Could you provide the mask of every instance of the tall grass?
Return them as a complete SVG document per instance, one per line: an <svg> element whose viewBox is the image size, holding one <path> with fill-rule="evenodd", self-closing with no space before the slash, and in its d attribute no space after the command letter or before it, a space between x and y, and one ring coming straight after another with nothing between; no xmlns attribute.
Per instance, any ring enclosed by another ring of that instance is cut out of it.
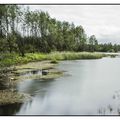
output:
<svg viewBox="0 0 120 120"><path fill-rule="evenodd" d="M82 52L54 52L50 54L48 54L47 58L51 60L53 59L60 60L69 60L84 59L99 59L105 56L105 54L96 53Z"/></svg>
<svg viewBox="0 0 120 120"><path fill-rule="evenodd" d="M0 65L1 67L4 66L2 67L6 66L10 66L19 64L23 64L34 61L50 60L54 63L54 62L57 63L57 61L62 60L69 60L84 59L97 59L101 58L105 56L105 54L96 53L82 52L53 52L48 54L40 53L28 53L24 56L26 57L22 57L17 54L14 53L10 54L2 54L0 57Z"/></svg>

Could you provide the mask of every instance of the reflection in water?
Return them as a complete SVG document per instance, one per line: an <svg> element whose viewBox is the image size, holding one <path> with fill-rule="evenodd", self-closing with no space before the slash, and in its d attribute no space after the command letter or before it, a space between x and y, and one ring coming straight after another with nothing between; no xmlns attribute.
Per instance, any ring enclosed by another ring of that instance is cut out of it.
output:
<svg viewBox="0 0 120 120"><path fill-rule="evenodd" d="M118 115L120 112L119 108L120 102L120 97L118 97L118 93L114 92L120 89L120 79L119 81L120 76L119 72L120 70L120 66L119 62L120 58L102 58L104 59L94 60L85 60L65 61L61 62L57 67L58 69L63 70L68 72L65 74L70 74L70 76L65 76L52 81L50 80L46 81L38 80L26 80L20 83L17 88L18 90L19 91L31 94L33 98L31 102L23 104L18 112L16 112L16 115L111 115L109 114Z"/></svg>
<svg viewBox="0 0 120 120"><path fill-rule="evenodd" d="M25 81L20 83L19 85L18 83L18 89L17 87L18 91L27 93L33 96L37 95L41 95L40 96L46 93L49 88L50 84L51 84L52 80L48 81L40 80L25 80Z"/></svg>
<svg viewBox="0 0 120 120"><path fill-rule="evenodd" d="M29 71L24 73L20 73L21 76L22 74L22 76L27 78L30 79L30 76L35 74L36 75L42 75L42 71L40 70L32 70L34 71Z"/></svg>

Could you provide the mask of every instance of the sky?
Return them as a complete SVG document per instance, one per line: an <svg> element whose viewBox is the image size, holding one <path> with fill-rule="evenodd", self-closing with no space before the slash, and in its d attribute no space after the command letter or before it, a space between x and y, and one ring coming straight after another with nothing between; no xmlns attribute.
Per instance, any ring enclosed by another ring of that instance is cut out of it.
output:
<svg viewBox="0 0 120 120"><path fill-rule="evenodd" d="M85 31L88 36L93 35L95 35L100 44L101 43L107 43L112 42L110 43L116 44L114 43L120 44L120 5L29 5L31 10L40 10L48 12L52 18L56 18L58 20L63 21L67 21L71 23L73 22L76 25L82 25L85 30Z"/></svg>

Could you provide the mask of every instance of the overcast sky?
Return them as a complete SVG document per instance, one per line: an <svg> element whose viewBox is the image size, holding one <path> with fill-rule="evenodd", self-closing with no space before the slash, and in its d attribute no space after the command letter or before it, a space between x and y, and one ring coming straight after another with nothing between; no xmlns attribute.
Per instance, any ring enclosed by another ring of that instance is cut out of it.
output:
<svg viewBox="0 0 120 120"><path fill-rule="evenodd" d="M29 5L31 10L40 9L40 10L47 11L50 15L52 17L58 19L56 20L65 21L63 20L70 22L70 23L72 22L76 25L82 25L85 30L87 35L89 36L94 34L100 43L106 43L110 42L115 43L119 43L120 45L120 5Z"/></svg>

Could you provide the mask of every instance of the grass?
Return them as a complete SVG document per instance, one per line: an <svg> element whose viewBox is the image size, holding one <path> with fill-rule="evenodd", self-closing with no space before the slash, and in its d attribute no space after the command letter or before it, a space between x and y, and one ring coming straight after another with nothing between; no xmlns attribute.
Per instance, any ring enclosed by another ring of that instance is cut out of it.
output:
<svg viewBox="0 0 120 120"><path fill-rule="evenodd" d="M63 60L69 60L84 59L99 59L107 55L99 53L97 53L82 52L54 52L48 55L48 59Z"/></svg>
<svg viewBox="0 0 120 120"><path fill-rule="evenodd" d="M69 60L84 59L99 59L106 56L105 54L99 53L82 52L81 52L52 52L48 54L40 53L28 53L24 56L26 57L22 57L17 54L14 53L10 54L2 54L0 57L0 67L8 66L7 67L14 65L23 64L25 64L30 62L41 61L46 60L50 60L52 64L53 63L56 63L61 60Z"/></svg>
<svg viewBox="0 0 120 120"><path fill-rule="evenodd" d="M0 90L0 105L4 105L18 103L22 103L31 99L31 97L27 94L22 93L14 92L7 90Z"/></svg>
<svg viewBox="0 0 120 120"><path fill-rule="evenodd" d="M45 60L46 58L46 54L41 54L43 53L38 54L40 53L28 53L24 56L26 57L22 57L17 54L13 53L11 54L2 54L0 57L1 58L0 62L0 66L2 67L6 66L7 67L14 65L23 64L29 63L27 62L38 61Z"/></svg>

